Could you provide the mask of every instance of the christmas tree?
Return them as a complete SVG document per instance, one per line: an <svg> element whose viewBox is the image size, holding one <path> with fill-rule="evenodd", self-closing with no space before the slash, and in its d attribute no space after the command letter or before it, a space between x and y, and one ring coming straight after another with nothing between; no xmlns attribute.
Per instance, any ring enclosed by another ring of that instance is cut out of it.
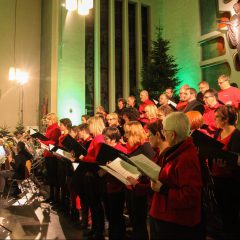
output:
<svg viewBox="0 0 240 240"><path fill-rule="evenodd" d="M160 94L164 93L166 89L170 87L174 89L180 82L176 75L179 69L175 61L174 57L168 54L170 42L162 38L162 29L158 26L156 29L156 40L152 42L152 49L143 65L142 74L142 85L143 89L147 90L153 98L158 98Z"/></svg>
<svg viewBox="0 0 240 240"><path fill-rule="evenodd" d="M9 128L5 123L1 126L0 127L0 138L3 137L7 137L10 133Z"/></svg>
<svg viewBox="0 0 240 240"><path fill-rule="evenodd" d="M24 132L24 127L22 123L20 122L19 121L16 127L15 133L23 134Z"/></svg>

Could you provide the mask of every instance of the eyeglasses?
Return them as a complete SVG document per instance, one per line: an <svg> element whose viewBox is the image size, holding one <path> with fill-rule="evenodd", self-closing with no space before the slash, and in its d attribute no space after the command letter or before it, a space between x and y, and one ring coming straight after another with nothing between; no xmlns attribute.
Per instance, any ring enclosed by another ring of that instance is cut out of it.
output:
<svg viewBox="0 0 240 240"><path fill-rule="evenodd" d="M162 129L161 132L163 135L167 135L165 134L170 131L175 131L173 130Z"/></svg>
<svg viewBox="0 0 240 240"><path fill-rule="evenodd" d="M110 141L111 139L109 137L105 136L104 137L104 141Z"/></svg>
<svg viewBox="0 0 240 240"><path fill-rule="evenodd" d="M226 81L219 81L218 84L220 85Z"/></svg>
<svg viewBox="0 0 240 240"><path fill-rule="evenodd" d="M218 115L215 115L214 119L221 119L222 117Z"/></svg>
<svg viewBox="0 0 240 240"><path fill-rule="evenodd" d="M209 96L205 96L202 98L209 98L214 96L211 95Z"/></svg>
<svg viewBox="0 0 240 240"><path fill-rule="evenodd" d="M115 120L115 118L109 118L106 120L110 121Z"/></svg>

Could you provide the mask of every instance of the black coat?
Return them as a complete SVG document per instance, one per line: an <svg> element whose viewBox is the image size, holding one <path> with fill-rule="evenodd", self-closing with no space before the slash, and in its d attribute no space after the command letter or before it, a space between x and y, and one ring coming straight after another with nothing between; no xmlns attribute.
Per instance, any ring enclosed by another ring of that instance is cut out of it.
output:
<svg viewBox="0 0 240 240"><path fill-rule="evenodd" d="M194 100L188 103L183 111L185 113L191 111L198 111L203 115L205 108L204 110L204 105L200 102L198 100Z"/></svg>
<svg viewBox="0 0 240 240"><path fill-rule="evenodd" d="M10 164L14 171L14 173L13 178L18 179L25 179L26 163L26 161L31 160L33 157L30 153L24 150L22 151L20 151L17 155L12 158L14 158L14 162L11 162Z"/></svg>

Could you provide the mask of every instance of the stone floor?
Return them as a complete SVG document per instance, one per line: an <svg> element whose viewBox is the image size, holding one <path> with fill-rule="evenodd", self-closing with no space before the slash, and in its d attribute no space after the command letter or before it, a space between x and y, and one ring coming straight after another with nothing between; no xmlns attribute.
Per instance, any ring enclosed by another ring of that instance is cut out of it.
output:
<svg viewBox="0 0 240 240"><path fill-rule="evenodd" d="M6 197L0 199L0 239L83 239L82 233L76 225L71 221L70 217L63 214L59 214L56 212L51 210L50 204L41 203L41 200L37 194L27 192L27 195L22 194L22 197L19 199L9 198L7 201Z"/></svg>

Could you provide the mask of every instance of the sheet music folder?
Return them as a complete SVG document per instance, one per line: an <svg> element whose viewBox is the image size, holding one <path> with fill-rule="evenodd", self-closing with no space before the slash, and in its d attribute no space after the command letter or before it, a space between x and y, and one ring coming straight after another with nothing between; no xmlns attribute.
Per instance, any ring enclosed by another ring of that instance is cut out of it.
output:
<svg viewBox="0 0 240 240"><path fill-rule="evenodd" d="M36 131L32 129L30 129L30 136L37 139L44 141L48 141L49 139L45 136L39 132Z"/></svg>
<svg viewBox="0 0 240 240"><path fill-rule="evenodd" d="M192 134L193 141L196 147L197 146L199 150L199 156L203 158L208 158L215 159L217 158L226 160L230 165L236 165L237 160L238 158L238 154L236 153L227 151L222 149L224 145L224 144L209 136L201 132L202 131L195 130Z"/></svg>
<svg viewBox="0 0 240 240"><path fill-rule="evenodd" d="M87 150L79 143L73 138L69 135L68 135L63 139L62 144L63 146L70 151L75 151L73 152L77 155L76 156L84 155L84 157L87 153Z"/></svg>
<svg viewBox="0 0 240 240"><path fill-rule="evenodd" d="M117 160L115 159L119 158L125 161L134 166L142 173L147 176L154 181L158 179L158 176L161 168L151 160L142 154L137 155L133 157L129 157L128 155L121 152L106 144L102 144L100 148L100 150L97 157L97 162L101 165L105 165L107 162Z"/></svg>
<svg viewBox="0 0 240 240"><path fill-rule="evenodd" d="M76 160L72 157L71 153L70 153L62 148L61 147L50 144L49 145L49 149L54 155L62 157L71 161L72 162Z"/></svg>
<svg viewBox="0 0 240 240"><path fill-rule="evenodd" d="M99 151L97 157L96 161L101 165L105 165L107 162L112 161L119 157L125 160L124 157L125 155L127 158L127 155L120 151L104 143L102 143Z"/></svg>

